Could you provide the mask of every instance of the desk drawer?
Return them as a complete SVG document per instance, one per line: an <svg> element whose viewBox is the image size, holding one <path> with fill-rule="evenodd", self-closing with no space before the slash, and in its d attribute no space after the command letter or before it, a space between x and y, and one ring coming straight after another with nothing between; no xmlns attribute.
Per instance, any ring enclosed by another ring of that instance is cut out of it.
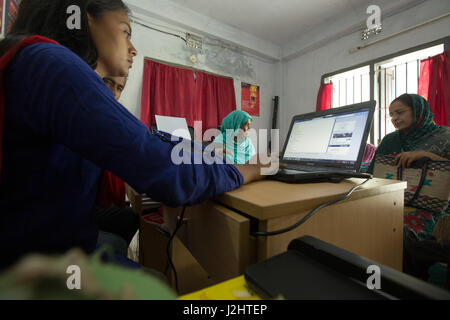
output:
<svg viewBox="0 0 450 320"><path fill-rule="evenodd" d="M195 258L210 275L214 282L220 282L241 275L250 262L250 239L249 235L250 229L250 220L218 204L211 201L206 201L205 203L192 207L186 208L185 216L187 223L180 228L178 235L181 240ZM165 208L164 212L165 216L164 221L173 221L174 216L180 213L180 209L173 209Z"/></svg>

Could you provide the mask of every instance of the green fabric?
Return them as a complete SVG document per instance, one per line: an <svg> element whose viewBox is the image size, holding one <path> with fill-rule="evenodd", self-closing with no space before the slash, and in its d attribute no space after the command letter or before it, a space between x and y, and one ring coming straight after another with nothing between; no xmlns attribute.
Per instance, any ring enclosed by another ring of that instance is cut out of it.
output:
<svg viewBox="0 0 450 320"><path fill-rule="evenodd" d="M171 288L156 277L139 270L128 269L109 263L102 262L100 258L101 251L89 257L79 249L73 249L63 255L29 255L20 260L17 264L0 274L0 299L39 300L89 300L120 299L147 300L154 299L159 300L176 299L177 295ZM67 284L73 273L68 273L67 268L74 265L80 267L80 289L69 290Z"/></svg>
<svg viewBox="0 0 450 320"><path fill-rule="evenodd" d="M408 227L412 232L414 232L419 240L434 240L433 231L436 224L439 219L443 216L450 213L450 207L443 211L439 212L432 212L424 209L420 209L411 207L404 207L404 211L403 216L404 225Z"/></svg>
<svg viewBox="0 0 450 320"><path fill-rule="evenodd" d="M403 151L410 151L415 150L417 143L421 140L427 135L433 131L439 128L434 122L433 118L433 114L429 107L428 103L422 96L415 94L409 94L413 102L413 114L414 122L410 130L406 136L400 138Z"/></svg>
<svg viewBox="0 0 450 320"><path fill-rule="evenodd" d="M226 116L223 120L221 125L221 129L222 134L227 134L226 130L239 130L242 126L245 123L249 120L251 121L253 120L251 116L246 112L239 110L235 110Z"/></svg>
<svg viewBox="0 0 450 320"><path fill-rule="evenodd" d="M445 288L446 274L447 265L440 263L436 263L430 267L428 271L429 275L429 277L428 282L429 282L440 287Z"/></svg>
<svg viewBox="0 0 450 320"><path fill-rule="evenodd" d="M415 94L407 94L411 97L413 104L413 117L414 121L407 135L404 135L402 132L398 131L393 132L385 136L377 149L372 162L368 170L369 173L373 173L376 156L380 154L383 155L397 154L410 151L417 150L417 146L421 144L426 137L435 130L441 128L433 122L433 114L429 107L428 103L422 96Z"/></svg>
<svg viewBox="0 0 450 320"><path fill-rule="evenodd" d="M250 139L246 137L241 138L238 136L239 130L248 120L253 121L252 117L247 113L236 109L224 118L220 129L222 133L220 136L216 137L213 143L223 144L226 151L233 154L225 154L225 155L229 162L236 164L246 164L256 153L255 149ZM236 137L239 139L237 142L233 139Z"/></svg>

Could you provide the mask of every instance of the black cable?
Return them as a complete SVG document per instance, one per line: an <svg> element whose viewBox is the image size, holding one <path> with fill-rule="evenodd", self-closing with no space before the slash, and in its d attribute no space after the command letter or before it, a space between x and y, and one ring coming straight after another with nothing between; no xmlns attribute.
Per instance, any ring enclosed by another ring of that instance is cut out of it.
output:
<svg viewBox="0 0 450 320"><path fill-rule="evenodd" d="M267 232L256 232L252 233L252 235L257 236L269 236L278 235L292 230L296 228L305 222L313 215L318 211L323 208L336 203L340 201L344 200L350 196L353 192L355 190L360 187L372 178L369 178L365 180L365 181L358 185L351 188L346 194L339 198L328 202L317 207L311 211L304 217L299 221L293 225L283 229L275 231Z"/></svg>
<svg viewBox="0 0 450 320"><path fill-rule="evenodd" d="M154 28L139 22L133 19L132 22L138 24L142 26L158 32L160 32L165 34L174 36L181 39L186 43L187 43L187 40L181 36L173 33L157 29L158 28Z"/></svg>
<svg viewBox="0 0 450 320"><path fill-rule="evenodd" d="M169 263L173 270L174 274L176 291L179 293L178 282L177 274L176 269L171 258L170 251L170 249L171 243L177 232L180 227L181 227L183 220L186 207L183 207L181 215L178 218L175 229L170 238L167 245L166 251ZM167 272L168 266L166 266L165 274Z"/></svg>

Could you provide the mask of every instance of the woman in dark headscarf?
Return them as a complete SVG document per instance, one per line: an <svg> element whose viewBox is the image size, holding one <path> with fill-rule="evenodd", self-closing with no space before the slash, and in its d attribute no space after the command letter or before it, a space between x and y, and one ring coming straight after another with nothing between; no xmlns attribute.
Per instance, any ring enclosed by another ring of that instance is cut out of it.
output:
<svg viewBox="0 0 450 320"><path fill-rule="evenodd" d="M392 122L397 130L385 136L377 150L374 159L380 154L396 156L397 166L408 167L415 161L427 156L433 160L450 160L450 127L436 125L433 120L433 114L426 100L418 94L403 94L394 100L389 107L389 112ZM403 271L414 276L427 280L434 274L429 267L438 262L447 261L449 246L446 247L436 242L433 236L433 229L439 219L450 212L450 208L441 212L431 212L421 209L404 207L404 222L405 226L404 237ZM375 160L373 160L368 172L373 173Z"/></svg>
<svg viewBox="0 0 450 320"><path fill-rule="evenodd" d="M424 157L428 157L433 160L446 160L450 159L450 128L445 126L439 126L434 123L433 118L433 114L429 107L427 102L422 96L415 94L403 94L394 100L389 107L389 113L393 124L397 130L385 136L377 150L374 159L378 154L385 155L395 155L398 166L408 167L416 160ZM373 173L375 161L373 161L367 172Z"/></svg>
<svg viewBox="0 0 450 320"><path fill-rule="evenodd" d="M415 94L403 94L394 100L389 107L389 112L392 122L397 130L385 136L377 150L368 172L373 173L375 161L377 155L390 155L395 156L398 166L409 167L411 163L424 157L428 157L433 160L446 160L450 159L450 128L445 126L439 126L434 123L433 118L433 114L427 102L422 96ZM450 213L450 207L445 211L438 213L432 213L425 210L405 207L405 214L404 218L405 224L410 229L421 239L431 239L433 228L438 219L444 214Z"/></svg>

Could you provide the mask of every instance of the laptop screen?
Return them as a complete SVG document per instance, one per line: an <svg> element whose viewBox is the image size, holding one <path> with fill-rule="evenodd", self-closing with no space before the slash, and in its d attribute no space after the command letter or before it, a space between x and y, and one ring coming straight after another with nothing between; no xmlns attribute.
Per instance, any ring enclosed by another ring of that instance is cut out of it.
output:
<svg viewBox="0 0 450 320"><path fill-rule="evenodd" d="M351 166L355 164L358 158L365 133L367 121L369 120L370 108L353 111L324 115L306 119L295 119L293 123L290 135L283 156L283 160L294 161L298 161L319 162L325 164L342 164L346 166Z"/></svg>

